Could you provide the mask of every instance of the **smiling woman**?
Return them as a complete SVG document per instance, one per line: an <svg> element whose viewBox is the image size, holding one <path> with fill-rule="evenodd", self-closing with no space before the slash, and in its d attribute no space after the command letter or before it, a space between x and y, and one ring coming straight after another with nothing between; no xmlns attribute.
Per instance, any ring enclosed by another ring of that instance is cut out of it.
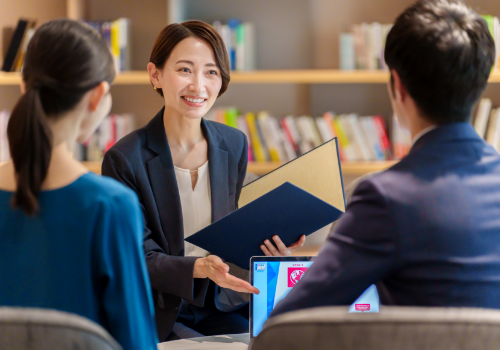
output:
<svg viewBox="0 0 500 350"><path fill-rule="evenodd" d="M106 153L103 163L102 173L120 181L136 191L143 207L145 222L145 253L155 300L156 320L160 341L206 335L248 333L248 296L237 292L258 293L248 282L248 273L198 247L184 241L187 237L236 210L247 167L247 140L245 135L237 129L203 119L214 103L229 87L229 59L222 39L212 26L200 21L189 21L179 24L171 24L160 33L156 41L147 67L153 88L164 100L165 106L147 126L126 136ZM262 243L265 255L288 255L303 244L304 239L287 248L276 236L276 247L269 241Z"/></svg>

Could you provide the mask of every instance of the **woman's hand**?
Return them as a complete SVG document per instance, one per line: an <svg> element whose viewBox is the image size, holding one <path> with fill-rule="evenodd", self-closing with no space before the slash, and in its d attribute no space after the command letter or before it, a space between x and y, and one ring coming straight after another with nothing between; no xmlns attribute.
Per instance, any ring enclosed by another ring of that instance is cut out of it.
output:
<svg viewBox="0 0 500 350"><path fill-rule="evenodd" d="M210 255L205 258L200 258L195 261L193 276L195 278L209 278L221 287L231 289L238 292L242 292L258 294L261 292L257 288L253 287L250 283L229 274L229 266L223 262L220 258L214 255Z"/></svg>
<svg viewBox="0 0 500 350"><path fill-rule="evenodd" d="M276 234L273 238L276 245L275 247L269 240L264 241L264 245L261 245L261 249L266 256L290 256L293 252L304 244L305 240L305 235L302 235L298 241L287 247Z"/></svg>

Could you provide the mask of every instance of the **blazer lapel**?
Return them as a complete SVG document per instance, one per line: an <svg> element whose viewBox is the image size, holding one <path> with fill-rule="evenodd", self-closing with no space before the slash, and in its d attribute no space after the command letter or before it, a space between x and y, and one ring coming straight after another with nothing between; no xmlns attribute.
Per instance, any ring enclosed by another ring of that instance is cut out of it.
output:
<svg viewBox="0 0 500 350"><path fill-rule="evenodd" d="M229 214L229 199L228 176L228 152L222 148L223 143L221 134L211 125L202 118L201 126L208 143L208 151L209 169L211 192L212 222L214 222Z"/></svg>
<svg viewBox="0 0 500 350"><path fill-rule="evenodd" d="M168 243L171 255L178 256L183 255L184 246L183 231L183 219L179 192L172 158L164 128L163 119L164 107L151 121L147 127L147 142L150 149L157 153L156 157L148 161L147 165L150 181L157 206L162 228Z"/></svg>

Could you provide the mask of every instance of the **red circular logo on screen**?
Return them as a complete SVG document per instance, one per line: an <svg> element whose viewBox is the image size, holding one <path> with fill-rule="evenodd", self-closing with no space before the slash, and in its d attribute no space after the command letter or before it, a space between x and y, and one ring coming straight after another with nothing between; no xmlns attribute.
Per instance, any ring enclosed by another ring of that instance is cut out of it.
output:
<svg viewBox="0 0 500 350"><path fill-rule="evenodd" d="M305 272L302 270L295 270L291 272L290 276L290 280L291 284L295 285L295 284L299 282L303 276Z"/></svg>

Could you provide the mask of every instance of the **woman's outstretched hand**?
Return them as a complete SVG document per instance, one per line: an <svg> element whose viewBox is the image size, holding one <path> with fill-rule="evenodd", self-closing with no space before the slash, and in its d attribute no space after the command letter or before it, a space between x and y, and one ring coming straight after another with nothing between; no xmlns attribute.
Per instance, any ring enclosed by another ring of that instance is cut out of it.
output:
<svg viewBox="0 0 500 350"><path fill-rule="evenodd" d="M304 244L306 236L302 235L298 241L287 247L276 234L273 238L276 245L276 247L270 240L266 240L262 246L261 244L261 249L266 256L290 256L293 252Z"/></svg>
<svg viewBox="0 0 500 350"><path fill-rule="evenodd" d="M253 287L250 283L229 274L229 266L223 262L220 258L214 255L209 255L208 257L200 258L195 261L193 276L195 278L209 278L221 287L231 289L238 292L242 292L258 294L261 292L257 288Z"/></svg>

